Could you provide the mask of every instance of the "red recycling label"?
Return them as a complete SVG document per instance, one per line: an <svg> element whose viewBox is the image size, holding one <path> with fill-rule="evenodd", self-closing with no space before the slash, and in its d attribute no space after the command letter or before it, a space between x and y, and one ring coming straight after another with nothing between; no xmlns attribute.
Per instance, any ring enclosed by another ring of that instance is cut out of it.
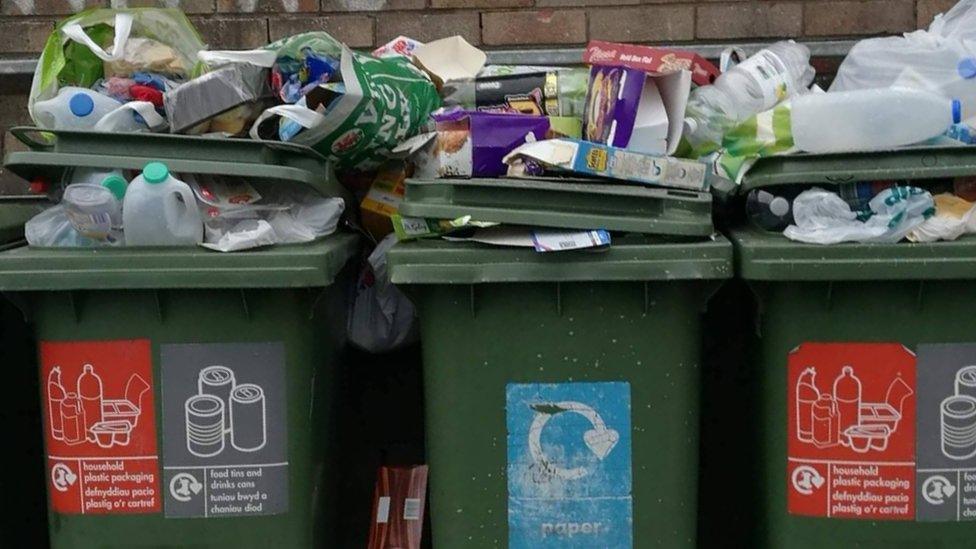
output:
<svg viewBox="0 0 976 549"><path fill-rule="evenodd" d="M824 517L891 520L913 520L915 516L915 498L916 356L901 344L877 343L805 343L790 353L788 363L788 459L787 476L788 510L791 514Z"/></svg>
<svg viewBox="0 0 976 549"><path fill-rule="evenodd" d="M49 494L53 511L66 514L153 513L160 512L159 469L152 383L151 346L149 340L65 342L41 342L40 347L44 424L47 452Z"/></svg>

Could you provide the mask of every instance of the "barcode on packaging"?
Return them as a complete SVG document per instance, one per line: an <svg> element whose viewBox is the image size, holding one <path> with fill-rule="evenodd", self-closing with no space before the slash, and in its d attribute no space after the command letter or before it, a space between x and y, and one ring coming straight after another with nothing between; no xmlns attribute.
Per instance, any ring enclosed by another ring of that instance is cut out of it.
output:
<svg viewBox="0 0 976 549"><path fill-rule="evenodd" d="M404 507L403 516L404 520L421 520L421 501L417 498L407 498L404 502Z"/></svg>
<svg viewBox="0 0 976 549"><path fill-rule="evenodd" d="M390 501L391 497L380 497L378 502L377 513L377 517L376 522L382 524L387 523L389 519Z"/></svg>

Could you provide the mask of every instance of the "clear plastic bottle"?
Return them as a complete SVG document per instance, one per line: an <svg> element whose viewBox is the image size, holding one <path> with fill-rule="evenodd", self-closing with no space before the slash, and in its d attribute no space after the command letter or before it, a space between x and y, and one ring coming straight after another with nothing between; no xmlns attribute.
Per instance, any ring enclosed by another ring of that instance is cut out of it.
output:
<svg viewBox="0 0 976 549"><path fill-rule="evenodd" d="M141 175L135 178L130 184L125 195L123 206L123 227L127 246L189 246L199 244L203 238L203 222L194 194L189 185L173 177L165 165L157 162L146 164Z"/></svg>
<svg viewBox="0 0 976 549"><path fill-rule="evenodd" d="M808 95L796 99L791 106L791 125L795 145L801 150L817 153L886 150L924 141L945 133L952 124L961 118L960 102L948 99L939 94L923 90L906 88L879 88Z"/></svg>
<svg viewBox="0 0 976 549"><path fill-rule="evenodd" d="M55 97L48 100L35 103L33 111L38 125L45 129L86 130L92 129L98 121L110 112L120 107L121 103L112 98L89 89L74 87L65 87L60 89Z"/></svg>
<svg viewBox="0 0 976 549"><path fill-rule="evenodd" d="M127 183L122 177L113 174L103 178L99 184L85 183L73 183L66 188L62 200L67 217L73 228L81 235L92 240L116 243L122 239L122 203L126 190Z"/></svg>
<svg viewBox="0 0 976 549"><path fill-rule="evenodd" d="M692 146L696 148L707 143L720 144L723 136L730 130L755 114L768 110L780 102L806 89L812 82L815 72L809 63L810 53L807 47L791 40L778 42L759 52L722 74L712 85L700 87L693 91L687 105L684 136Z"/></svg>

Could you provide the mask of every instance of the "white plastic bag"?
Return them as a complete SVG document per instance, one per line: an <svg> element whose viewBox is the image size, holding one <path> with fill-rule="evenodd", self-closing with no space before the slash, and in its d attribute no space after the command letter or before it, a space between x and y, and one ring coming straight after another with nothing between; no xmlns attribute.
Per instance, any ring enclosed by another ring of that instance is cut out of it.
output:
<svg viewBox="0 0 976 549"><path fill-rule="evenodd" d="M223 252L238 251L271 245L308 242L335 232L344 210L344 201L340 198L314 198L308 197L286 209L273 209L261 210L254 208L242 212L243 218L231 215L209 220L205 223L205 242L200 245L206 248Z"/></svg>
<svg viewBox="0 0 976 549"><path fill-rule="evenodd" d="M946 13L938 15L928 29L915 31L899 36L865 39L859 42L853 47L839 68L830 88L830 92L888 87L896 83L900 86L915 87L939 92L951 99L959 99L963 107L963 121L976 117L976 0L962 0Z"/></svg>
<svg viewBox="0 0 976 549"><path fill-rule="evenodd" d="M881 192L868 203L873 215L865 221L858 220L858 216L842 198L836 194L819 188L814 188L803 192L793 201L793 208L795 224L788 227L783 234L788 238L802 242L818 244L835 244L843 242L860 242L895 243L901 240L912 230L934 214L934 204L931 194L917 187L892 187Z"/></svg>
<svg viewBox="0 0 976 549"><path fill-rule="evenodd" d="M911 242L935 242L940 240L951 241L957 239L963 235L976 232L976 205L952 194L943 194L935 196L936 214L914 228L907 236Z"/></svg>
<svg viewBox="0 0 976 549"><path fill-rule="evenodd" d="M382 240L371 254L359 277L356 288L356 292L348 319L347 331L350 342L367 351L375 353L387 352L417 340L418 330L416 323L416 313L413 303L390 281L387 265L387 252L397 241L396 236L392 234Z"/></svg>

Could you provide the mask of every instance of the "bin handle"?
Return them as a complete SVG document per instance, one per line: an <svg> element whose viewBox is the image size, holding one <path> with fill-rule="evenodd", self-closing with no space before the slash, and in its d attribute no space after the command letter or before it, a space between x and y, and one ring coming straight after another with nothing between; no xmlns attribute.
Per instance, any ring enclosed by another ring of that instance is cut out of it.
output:
<svg viewBox="0 0 976 549"><path fill-rule="evenodd" d="M35 127L27 126L17 126L9 129L10 134L16 138L23 144L34 150L53 150L53 142L56 138L56 134Z"/></svg>

